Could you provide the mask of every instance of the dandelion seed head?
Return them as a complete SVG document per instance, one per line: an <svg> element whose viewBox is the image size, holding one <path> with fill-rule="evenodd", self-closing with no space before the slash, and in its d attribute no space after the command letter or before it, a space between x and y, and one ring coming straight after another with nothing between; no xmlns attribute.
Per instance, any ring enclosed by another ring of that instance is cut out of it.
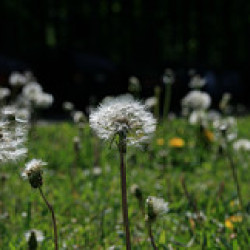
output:
<svg viewBox="0 0 250 250"><path fill-rule="evenodd" d="M204 92L197 90L191 90L182 100L182 106L187 108L191 110L206 110L210 107L211 103L211 99L210 95L205 92Z"/></svg>
<svg viewBox="0 0 250 250"><path fill-rule="evenodd" d="M9 82L11 86L24 86L27 82L27 78L25 77L26 76L18 72L12 72L10 76L9 77Z"/></svg>
<svg viewBox="0 0 250 250"><path fill-rule="evenodd" d="M233 143L233 147L235 151L250 151L250 140L246 139L240 139L238 140Z"/></svg>
<svg viewBox="0 0 250 250"><path fill-rule="evenodd" d="M73 111L74 107L74 104L70 102L64 102L63 105L63 109L66 111Z"/></svg>
<svg viewBox="0 0 250 250"><path fill-rule="evenodd" d="M45 238L45 237L42 231L34 229L32 229L27 231L26 231L24 235L25 235L25 238L27 242L28 242L30 238L32 233L34 233L36 238L37 242L42 242Z"/></svg>
<svg viewBox="0 0 250 250"><path fill-rule="evenodd" d="M91 113L90 118L90 124L91 128L95 131L100 138L106 140L112 140L114 136L122 132L126 132L126 142L130 145L136 145L144 142L148 140L152 135L155 130L156 126L156 121L151 113L146 110L146 107L137 101L129 99L116 97L111 101L100 105L95 111Z"/></svg>
<svg viewBox="0 0 250 250"><path fill-rule="evenodd" d="M149 196L146 201L146 203L148 214L149 219L155 219L157 216L162 215L168 212L169 210L169 203L164 201L164 199L152 196Z"/></svg>
<svg viewBox="0 0 250 250"><path fill-rule="evenodd" d="M10 95L11 92L10 91L8 88L0 88L0 100L3 100Z"/></svg>
<svg viewBox="0 0 250 250"><path fill-rule="evenodd" d="M206 82L204 78L203 78L199 75L198 74L193 76L192 77L189 83L189 87L195 89L199 89L203 87L204 85L205 87Z"/></svg>
<svg viewBox="0 0 250 250"><path fill-rule="evenodd" d="M29 179L33 176L37 175L37 174L42 172L42 167L46 165L47 165L47 163L42 161L43 160L37 159L32 159L32 160L25 164L25 168L22 173L22 177L25 179Z"/></svg>

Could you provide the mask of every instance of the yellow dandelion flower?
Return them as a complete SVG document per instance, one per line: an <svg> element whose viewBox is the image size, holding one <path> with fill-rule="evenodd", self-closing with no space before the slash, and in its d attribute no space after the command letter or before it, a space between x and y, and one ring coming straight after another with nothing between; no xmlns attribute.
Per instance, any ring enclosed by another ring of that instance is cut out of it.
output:
<svg viewBox="0 0 250 250"><path fill-rule="evenodd" d="M225 227L231 230L233 230L234 227L232 222L228 219L226 219L225 222Z"/></svg>
<svg viewBox="0 0 250 250"><path fill-rule="evenodd" d="M242 216L240 215L235 215L231 216L228 218L231 222L235 223L242 222Z"/></svg>
<svg viewBox="0 0 250 250"><path fill-rule="evenodd" d="M185 143L185 142L182 138L176 137L175 137L169 140L169 146L175 148L180 148L184 147Z"/></svg>
<svg viewBox="0 0 250 250"><path fill-rule="evenodd" d="M239 201L237 200L232 200L233 201L230 201L229 205L231 206L229 207L233 207L231 208L239 206Z"/></svg>
<svg viewBox="0 0 250 250"><path fill-rule="evenodd" d="M158 138L157 141L157 145L159 146L163 146L165 144L165 140L162 138Z"/></svg>
<svg viewBox="0 0 250 250"><path fill-rule="evenodd" d="M208 142L213 142L214 140L214 136L213 132L209 131L211 130L205 129L204 131L204 135Z"/></svg>

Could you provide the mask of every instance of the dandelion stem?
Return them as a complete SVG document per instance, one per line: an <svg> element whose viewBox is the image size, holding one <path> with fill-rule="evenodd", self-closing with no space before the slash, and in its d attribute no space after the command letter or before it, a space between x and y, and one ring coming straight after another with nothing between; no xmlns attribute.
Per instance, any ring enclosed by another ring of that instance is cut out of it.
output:
<svg viewBox="0 0 250 250"><path fill-rule="evenodd" d="M184 193L189 203L189 204L193 209L196 214L197 212L197 216L199 214L198 211L197 205L195 199L192 197L187 188L185 178L183 174L181 177L181 181L182 187L184 191Z"/></svg>
<svg viewBox="0 0 250 250"><path fill-rule="evenodd" d="M158 250L158 249L155 243L154 237L152 231L151 223L149 220L148 225L148 231L151 243L152 246L154 250Z"/></svg>
<svg viewBox="0 0 250 250"><path fill-rule="evenodd" d="M236 185L237 193L241 209L243 209L243 202L241 192L240 186L237 173L236 167L231 154L230 153L228 149L228 147L226 144L226 151L227 157L229 161L229 164L231 168L234 181Z"/></svg>
<svg viewBox="0 0 250 250"><path fill-rule="evenodd" d="M120 156L120 177L122 193L122 205L123 217L123 221L125 229L126 235L126 248L127 250L131 250L130 234L129 225L128 215L127 202L126 180L126 165L125 160L126 146L123 138L120 136L119 148Z"/></svg>
<svg viewBox="0 0 250 250"><path fill-rule="evenodd" d="M45 196L40 186L39 189L39 190L42 197L47 206L51 213L52 217L53 226L54 232L54 240L55 250L58 250L58 244L57 229L56 219L53 207L52 206L48 201Z"/></svg>

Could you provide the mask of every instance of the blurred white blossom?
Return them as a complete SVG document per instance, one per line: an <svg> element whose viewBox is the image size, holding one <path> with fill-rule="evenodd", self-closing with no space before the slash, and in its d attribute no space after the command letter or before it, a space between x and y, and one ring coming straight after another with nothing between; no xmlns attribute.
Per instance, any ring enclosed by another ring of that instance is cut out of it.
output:
<svg viewBox="0 0 250 250"><path fill-rule="evenodd" d="M32 229L27 231L26 231L24 235L25 235L25 238L27 242L28 242L30 238L32 233L34 233L36 238L37 242L42 242L45 238L45 237L42 231L34 229Z"/></svg>
<svg viewBox="0 0 250 250"><path fill-rule="evenodd" d="M200 75L196 74L198 75L191 76L193 77L191 78L189 83L189 87L195 89L199 89L203 87L204 85L205 87L206 82L204 78L203 79Z"/></svg>
<svg viewBox="0 0 250 250"><path fill-rule="evenodd" d="M246 139L240 139L238 140L233 143L233 147L235 151L250 151L250 140Z"/></svg>
<svg viewBox="0 0 250 250"><path fill-rule="evenodd" d="M210 107L211 103L211 99L210 95L205 92L204 92L197 90L192 90L182 99L182 103L181 101L183 107L188 109L189 111L196 110L206 110Z"/></svg>

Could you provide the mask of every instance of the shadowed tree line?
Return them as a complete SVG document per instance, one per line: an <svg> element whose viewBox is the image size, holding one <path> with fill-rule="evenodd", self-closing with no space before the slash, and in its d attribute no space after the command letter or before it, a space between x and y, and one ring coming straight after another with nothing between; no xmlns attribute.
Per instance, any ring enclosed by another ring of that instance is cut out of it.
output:
<svg viewBox="0 0 250 250"><path fill-rule="evenodd" d="M229 0L210 1L206 0L178 0L174 1L166 0L151 1L147 0L87 0L83 1L55 0L34 1L30 0L1 0L0 7L0 29L1 33L0 46L0 54L6 55L29 62L35 70L39 68L37 75L49 83L46 75L50 75L49 69L62 74L61 84L65 81L72 81L72 76L77 81L82 78L75 74L76 65L75 56L79 53L96 56L107 59L107 64L113 63L126 74L131 74L156 76L167 66L178 68L183 67L188 68L193 67L202 69L225 70L236 70L242 73L247 72L250 38L249 30L250 18L250 2L242 0L237 1ZM69 69L74 72L69 76L62 75ZM102 71L106 71L107 65L102 67L98 61L98 66ZM249 77L244 75L244 82L249 82Z"/></svg>

